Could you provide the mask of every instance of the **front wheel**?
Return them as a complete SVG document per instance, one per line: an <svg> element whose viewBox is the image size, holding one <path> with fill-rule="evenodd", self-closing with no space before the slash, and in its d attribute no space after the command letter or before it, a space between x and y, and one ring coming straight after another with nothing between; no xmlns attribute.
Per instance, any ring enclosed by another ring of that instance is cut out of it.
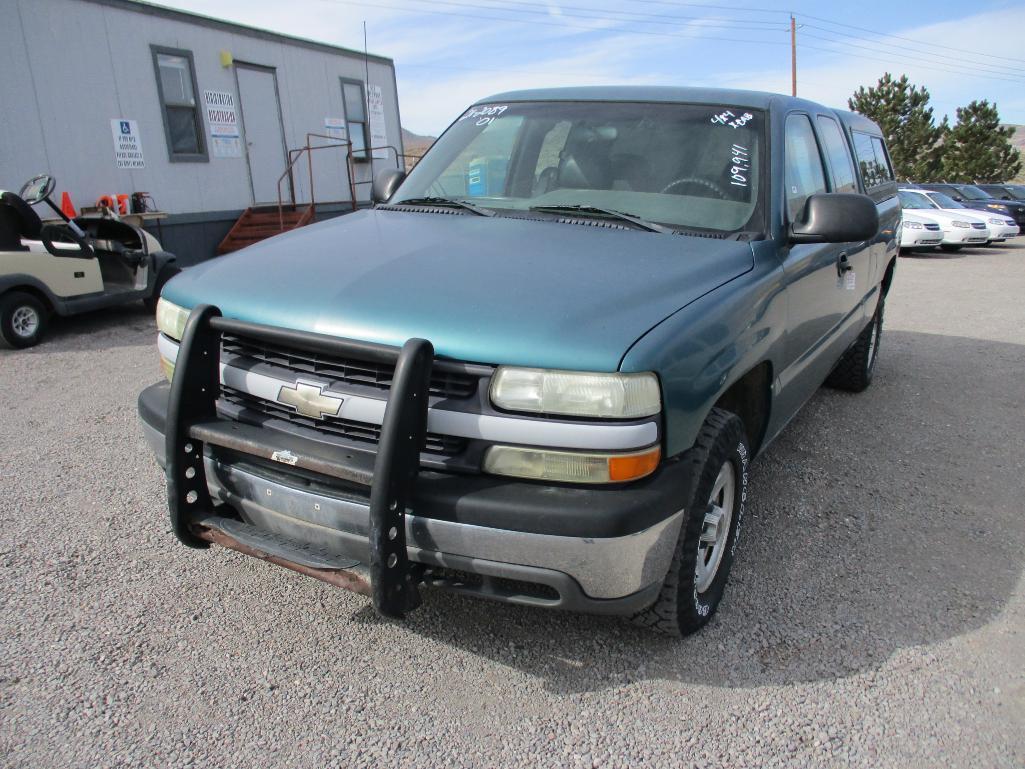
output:
<svg viewBox="0 0 1025 769"><path fill-rule="evenodd" d="M0 335L7 344L15 348L25 348L33 346L39 342L46 330L47 318L47 307L35 296L23 291L13 291L0 298Z"/></svg>
<svg viewBox="0 0 1025 769"><path fill-rule="evenodd" d="M740 419L730 412L715 407L704 423L694 447L683 454L679 471L692 473L690 500L685 500L684 519L672 562L654 604L633 617L633 623L676 637L692 634L707 623L721 602L737 547L747 500L748 465L750 454L744 426Z"/></svg>

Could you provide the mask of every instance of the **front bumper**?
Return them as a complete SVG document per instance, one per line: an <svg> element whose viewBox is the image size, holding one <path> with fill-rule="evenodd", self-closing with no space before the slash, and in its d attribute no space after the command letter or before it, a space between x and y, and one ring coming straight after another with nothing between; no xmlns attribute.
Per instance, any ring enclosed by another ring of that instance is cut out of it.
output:
<svg viewBox="0 0 1025 769"><path fill-rule="evenodd" d="M990 231L992 242L1000 242L1020 235L1020 228L1016 225L1000 225L990 224L988 227Z"/></svg>
<svg viewBox="0 0 1025 769"><path fill-rule="evenodd" d="M943 232L938 230L934 231L928 230L903 229L901 237L900 248L934 247L940 245L943 241Z"/></svg>
<svg viewBox="0 0 1025 769"><path fill-rule="evenodd" d="M420 471L405 516L406 551L409 561L436 569L440 579L426 579L426 584L509 602L598 613L631 614L652 603L672 559L683 517L682 501L688 498L687 475L667 461L656 473L639 482L616 488L586 488L522 482L490 476ZM340 557L367 563L370 557L370 497L366 491L316 473L298 472L266 460L274 448L268 445L262 456L205 446L203 462L210 499L231 508L246 523L277 535L315 546ZM159 463L166 469L167 419L170 386L164 382L143 390L138 401L143 432Z"/></svg>
<svg viewBox="0 0 1025 769"><path fill-rule="evenodd" d="M950 227L942 230L944 245L968 245L973 244L982 245L989 241L991 237L989 229L961 228Z"/></svg>

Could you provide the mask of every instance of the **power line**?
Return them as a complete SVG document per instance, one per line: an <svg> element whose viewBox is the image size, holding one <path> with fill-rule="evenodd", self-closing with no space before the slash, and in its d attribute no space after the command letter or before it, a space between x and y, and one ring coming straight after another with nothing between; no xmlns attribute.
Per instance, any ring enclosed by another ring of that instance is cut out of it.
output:
<svg viewBox="0 0 1025 769"><path fill-rule="evenodd" d="M783 40L748 39L696 34L683 34L645 29L626 28L622 25L665 23L656 19L704 21L699 25L686 25L688 29L698 31L708 28L721 28L720 22L729 21L721 16L713 22L702 18L593 9L585 6L564 6L561 16L553 17L545 4L528 0L485 0L492 5L471 5L450 0L401 0L406 3L414 3L413 7L365 0L323 0L348 5L363 6L416 13L480 19L488 21L549 26L621 34L638 34L676 39L709 40L766 45L788 45ZM994 65L971 62L972 70L950 66L947 60L922 51L914 51L921 56L914 56L903 50L898 53L808 33L804 36L842 46L863 50L876 55L852 54L820 46L802 44L802 48L835 55L839 53L868 61L879 61L890 64L896 63L878 56L899 57L902 62L917 61L920 68L960 75L973 76L1019 83L1025 81L1016 74ZM695 3L671 3L660 0L647 0L649 4L715 8L719 10L743 10L762 13L780 13L776 10L733 7ZM619 26L613 28L571 23L565 19L587 18L599 22L610 22ZM857 40L865 39L844 32L806 25L827 33ZM527 17L515 18L466 12L466 10L484 10ZM767 26L754 31L784 31L786 27L774 28L768 26L775 22L759 22ZM809 16L826 23L858 29L853 26ZM617 13L634 18L611 18L606 13ZM437 10L437 4L464 10ZM567 14L566 11L586 11L589 15ZM732 29L741 28L735 23L724 25ZM509 7L497 6L493 3L503 3ZM418 4L432 6L425 9Z"/></svg>
<svg viewBox="0 0 1025 769"><path fill-rule="evenodd" d="M780 30L784 28L784 22L741 19L725 17L684 16L669 14L646 13L561 4L558 5L559 14L551 14L551 3L533 2L529 0L486 0L486 2L515 6L530 6L544 10L530 12L556 18L565 15L566 10L581 11L587 14L586 18L593 18L595 14L599 15L612 13L633 18L622 20L656 24L662 24L666 21L687 22L694 21L701 22L700 27L709 26L737 29L761 29L766 26L767 31ZM496 10L518 11L527 12L527 9L515 8L497 8ZM467 6L483 8L492 6ZM745 26L738 27L738 23Z"/></svg>
<svg viewBox="0 0 1025 769"><path fill-rule="evenodd" d="M878 55L894 57L898 57L903 61L923 62L924 64L945 66L947 71L963 74L978 75L983 73L987 76L1012 82L1025 82L1025 77L1014 73L1000 70L969 70L948 66L946 61L910 55L906 52L898 53L879 50L866 46L804 32L804 37L820 40L842 46L865 50Z"/></svg>
<svg viewBox="0 0 1025 769"><path fill-rule="evenodd" d="M869 61L876 61L893 66L896 62L892 59L883 59L876 57L866 56L862 54L850 54L846 52L840 51L819 46L815 46L804 44L801 49L814 50L827 53L834 55L853 56L857 58ZM953 74L964 75L979 74L961 70L949 69L931 65L918 64L919 68L945 72ZM991 75L984 75L988 79L1002 80L1008 82L1021 83L1023 81Z"/></svg>
<svg viewBox="0 0 1025 769"><path fill-rule="evenodd" d="M549 26L561 28L572 28L595 32L609 32L610 28L535 19L518 19L505 17L437 10L429 8L398 6L390 4L368 2L364 0L321 0L325 2L391 10L402 10L414 13L451 16L512 23ZM760 40L717 36L676 34L642 29L625 29L619 28L612 31L622 34L638 34L677 39L702 40L713 40L730 42L769 45L787 45L782 41ZM466 8L471 7L461 3L444 0L403 0L403 2L424 3L431 6L444 5ZM493 9L510 12L520 12L513 9ZM608 21L621 21L613 19L604 19ZM473 6L479 9L482 6ZM693 27L698 30L702 27Z"/></svg>
<svg viewBox="0 0 1025 769"><path fill-rule="evenodd" d="M917 44L924 45L922 41L912 38L886 33L882 33L877 29L870 29L831 20L809 14L801 14L801 17L833 25L869 33L875 36L887 37ZM940 48L958 53L966 53L1025 64L1025 60L1001 56L988 53L938 44L929 44L936 48ZM634 0L639 3L646 0Z"/></svg>
<svg viewBox="0 0 1025 769"><path fill-rule="evenodd" d="M908 46L880 42L871 39L845 33L811 24L805 24L804 27L821 31L833 35L871 43L875 46L879 46L894 49L902 55L907 55L909 52L929 57L942 63L950 62L948 55L906 48ZM965 61L961 64L969 64L976 67L984 67L988 71L998 72L1004 74L1025 73L1025 68L1021 68L984 62ZM808 36L825 40L829 40L834 38L825 38L809 34ZM885 51L886 54L892 51Z"/></svg>

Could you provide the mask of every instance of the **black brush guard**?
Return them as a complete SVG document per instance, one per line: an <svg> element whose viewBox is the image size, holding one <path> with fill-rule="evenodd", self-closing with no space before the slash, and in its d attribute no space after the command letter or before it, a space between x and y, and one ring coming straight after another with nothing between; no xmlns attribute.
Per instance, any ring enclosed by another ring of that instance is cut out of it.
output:
<svg viewBox="0 0 1025 769"><path fill-rule="evenodd" d="M212 536L209 521L225 520L209 494L204 464L204 445L217 446L269 459L287 448L289 464L370 487L370 591L375 607L382 615L400 618L418 606L423 567L407 558L404 514L419 473L420 453L426 439L428 392L434 355L430 341L412 338L399 348L253 324L222 317L218 309L207 304L193 308L181 341L169 396L166 436L166 471L171 525L176 536L189 547L206 548L212 540L316 577L315 569L291 561L287 556L268 554L269 548L250 542L242 547L222 530ZM221 334L227 333L312 351L396 366L375 457L296 437L267 440L264 428L218 418L216 405L220 390ZM344 584L349 577L338 578L339 564L323 573L334 575L333 583Z"/></svg>

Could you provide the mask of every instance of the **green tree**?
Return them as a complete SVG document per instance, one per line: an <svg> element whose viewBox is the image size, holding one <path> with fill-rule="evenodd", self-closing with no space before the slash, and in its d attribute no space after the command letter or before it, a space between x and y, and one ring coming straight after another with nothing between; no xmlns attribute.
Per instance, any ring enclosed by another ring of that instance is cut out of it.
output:
<svg viewBox="0 0 1025 769"><path fill-rule="evenodd" d="M928 106L930 95L926 88L912 85L905 74L897 81L887 71L874 87L860 87L848 101L849 108L875 121L882 129L898 179L919 182L938 181L942 169L943 139L948 129L946 117L938 126L934 120L932 108Z"/></svg>
<svg viewBox="0 0 1025 769"><path fill-rule="evenodd" d="M956 109L957 122L944 141L943 174L948 181L967 183L1000 183L1014 178L1021 169L1022 165L1019 153L1009 140L1014 134L1014 128L1001 126L997 106L984 100L972 102L965 107Z"/></svg>

